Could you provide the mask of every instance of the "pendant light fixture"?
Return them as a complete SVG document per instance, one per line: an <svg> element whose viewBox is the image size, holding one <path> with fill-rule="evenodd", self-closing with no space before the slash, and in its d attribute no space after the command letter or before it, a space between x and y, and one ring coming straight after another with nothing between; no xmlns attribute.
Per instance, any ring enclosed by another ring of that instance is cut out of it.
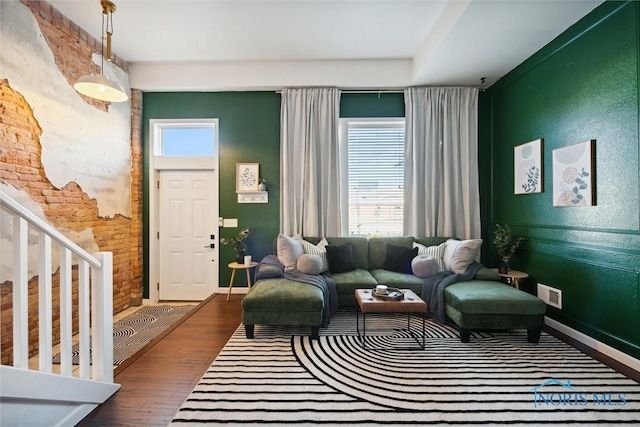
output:
<svg viewBox="0 0 640 427"><path fill-rule="evenodd" d="M105 56L107 61L111 61L111 37L113 33L113 23L112 16L116 9L115 4L108 0L101 0L102 12L101 45L102 49L101 56L101 71L100 75L96 75L92 74L83 76L75 83L74 88L80 93L89 97L100 100L110 102L123 102L128 100L128 96L124 89L119 83L109 79L103 75ZM104 44L106 38L106 53Z"/></svg>

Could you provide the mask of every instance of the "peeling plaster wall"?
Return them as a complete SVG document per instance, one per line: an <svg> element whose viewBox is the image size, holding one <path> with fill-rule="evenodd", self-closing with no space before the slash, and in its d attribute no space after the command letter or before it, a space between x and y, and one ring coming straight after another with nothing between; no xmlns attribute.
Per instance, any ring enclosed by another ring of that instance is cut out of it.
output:
<svg viewBox="0 0 640 427"><path fill-rule="evenodd" d="M100 43L44 1L0 1L0 190L8 194L89 252L108 251L113 253L113 299L114 313L120 312L135 301L141 300L143 274L142 231L142 139L140 122L142 107L141 91L132 90L131 102L111 104L81 96L72 87L81 75L100 72ZM0 344L2 364L12 364L13 337L12 252L12 218L0 210ZM28 325L30 354L38 352L38 284L37 271L38 237L36 233L29 233ZM105 64L105 75L128 87L127 64L115 55L112 64ZM59 272L52 274L53 320L53 344L59 339ZM73 290L72 303L77 306L77 266L72 269ZM53 269L57 268L58 249L54 244Z"/></svg>
<svg viewBox="0 0 640 427"><path fill-rule="evenodd" d="M0 52L0 77L7 79L11 87L22 94L34 111L43 131L40 137L42 149L42 161L46 176L56 188L61 188L70 182L75 182L92 198L97 199L100 216L112 217L118 213L126 217L131 217L130 188L131 154L130 150L131 102L112 103L105 112L84 101L69 83L56 64L54 57L36 20L28 7L17 1L0 1L0 38L2 45ZM128 90L128 75L106 60L104 74L108 77L119 82ZM93 55L93 63L100 64L100 55Z"/></svg>
<svg viewBox="0 0 640 427"><path fill-rule="evenodd" d="M13 251L11 236L13 235L13 222L8 214L0 211L0 255L0 283L7 281L13 281L13 273L12 269ZM61 228L57 230L89 253L94 253L99 252L99 248L96 242L92 229L88 228L78 231ZM43 210L39 204L32 200L29 194L10 185L0 183L0 190L15 200L40 218L46 220ZM31 228L29 228L28 242L31 247L28 254L28 274L30 279L34 278L38 273L38 247L39 239L38 232ZM60 264L60 252L55 249L52 253L52 264L55 270ZM74 265L77 265L77 261L74 257Z"/></svg>

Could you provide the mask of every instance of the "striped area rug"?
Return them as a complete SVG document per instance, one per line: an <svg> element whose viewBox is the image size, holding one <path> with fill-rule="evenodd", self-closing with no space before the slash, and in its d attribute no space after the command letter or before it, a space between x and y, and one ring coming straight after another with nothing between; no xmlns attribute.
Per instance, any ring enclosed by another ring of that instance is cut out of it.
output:
<svg viewBox="0 0 640 427"><path fill-rule="evenodd" d="M368 344L377 350L364 350L357 337L355 312L338 312L318 341L309 340L307 328L256 326L255 339L246 340L242 324L175 415L171 426L200 424L241 426L256 425L562 425L640 425L640 385L546 333L542 334L539 345L527 343L525 331L473 333L470 343L461 343L456 328L427 321L425 350L397 350L393 347L415 345L413 338L404 330L408 324L405 316L367 315ZM412 320L413 332L421 332L420 321Z"/></svg>
<svg viewBox="0 0 640 427"><path fill-rule="evenodd" d="M114 323L113 328L114 356L114 366L119 365L152 341L193 309L196 305L149 305L142 308ZM79 347L76 343L72 349L72 364L79 365ZM54 355L52 363L60 364L60 353ZM90 361L92 361L92 352L90 347Z"/></svg>

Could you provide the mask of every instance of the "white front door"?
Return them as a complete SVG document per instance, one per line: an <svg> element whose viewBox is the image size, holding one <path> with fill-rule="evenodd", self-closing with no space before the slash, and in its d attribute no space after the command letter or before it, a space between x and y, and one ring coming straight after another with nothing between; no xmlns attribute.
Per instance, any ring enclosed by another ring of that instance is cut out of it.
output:
<svg viewBox="0 0 640 427"><path fill-rule="evenodd" d="M215 171L160 171L159 178L159 300L202 301L212 294L217 286L218 271L217 258L218 224L217 205L218 193L215 183Z"/></svg>

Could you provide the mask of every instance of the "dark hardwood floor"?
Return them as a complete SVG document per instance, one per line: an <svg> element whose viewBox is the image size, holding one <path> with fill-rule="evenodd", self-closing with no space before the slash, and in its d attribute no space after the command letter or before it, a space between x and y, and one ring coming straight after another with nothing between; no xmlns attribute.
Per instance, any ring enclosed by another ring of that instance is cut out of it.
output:
<svg viewBox="0 0 640 427"><path fill-rule="evenodd" d="M215 295L197 307L195 312L126 367L116 370L115 381L121 385L121 389L105 403L101 405L82 421L78 426L166 426L231 336L241 323L241 294L234 294L228 303L224 295Z"/></svg>

